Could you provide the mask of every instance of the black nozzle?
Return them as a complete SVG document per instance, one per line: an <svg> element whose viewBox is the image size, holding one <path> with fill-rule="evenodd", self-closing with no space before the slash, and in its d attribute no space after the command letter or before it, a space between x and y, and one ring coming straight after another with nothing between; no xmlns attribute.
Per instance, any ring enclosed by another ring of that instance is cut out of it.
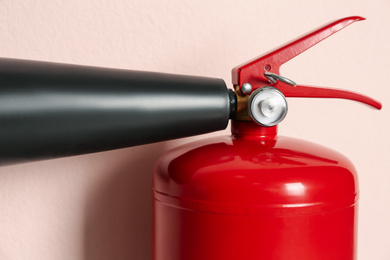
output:
<svg viewBox="0 0 390 260"><path fill-rule="evenodd" d="M6 163L67 156L121 148L200 134L225 129L231 116L235 109L235 94L228 91L223 80L211 78L91 67L2 58L0 62L0 163Z"/></svg>

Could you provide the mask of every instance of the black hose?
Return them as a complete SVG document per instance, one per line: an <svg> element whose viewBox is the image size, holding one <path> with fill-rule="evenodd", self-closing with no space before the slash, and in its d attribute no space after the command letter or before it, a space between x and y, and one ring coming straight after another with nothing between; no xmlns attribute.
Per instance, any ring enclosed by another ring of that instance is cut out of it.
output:
<svg viewBox="0 0 390 260"><path fill-rule="evenodd" d="M7 163L76 155L139 145L206 133L226 128L229 118L235 111L235 94L228 91L223 80L210 78L92 67L1 58L0 63L0 163Z"/></svg>

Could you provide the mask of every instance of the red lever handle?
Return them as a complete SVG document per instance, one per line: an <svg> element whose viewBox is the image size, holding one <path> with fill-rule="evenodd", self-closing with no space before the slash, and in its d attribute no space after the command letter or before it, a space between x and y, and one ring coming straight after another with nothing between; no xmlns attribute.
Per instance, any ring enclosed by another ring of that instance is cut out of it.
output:
<svg viewBox="0 0 390 260"><path fill-rule="evenodd" d="M304 97L327 98L340 98L353 100L364 103L380 110L382 105L377 101L369 97L356 93L343 90L298 85L294 87L286 81L283 82L283 77L279 76L279 80L272 80L264 74L267 72L273 74L279 74L280 66L291 59L333 34L356 21L366 19L358 16L352 16L332 22L313 31L297 39L285 44L280 47L265 54L233 68L232 73L232 80L234 85L241 87L247 82L251 87L251 91L245 91L244 95L248 95L253 91L262 87L272 85L277 88L287 97Z"/></svg>
<svg viewBox="0 0 390 260"><path fill-rule="evenodd" d="M282 82L278 82L274 87L278 88L286 97L319 98L336 98L347 99L357 101L363 103L380 110L382 108L382 104L378 101L367 96L357 93L338 89L317 87L309 86L298 85L295 87L286 84Z"/></svg>

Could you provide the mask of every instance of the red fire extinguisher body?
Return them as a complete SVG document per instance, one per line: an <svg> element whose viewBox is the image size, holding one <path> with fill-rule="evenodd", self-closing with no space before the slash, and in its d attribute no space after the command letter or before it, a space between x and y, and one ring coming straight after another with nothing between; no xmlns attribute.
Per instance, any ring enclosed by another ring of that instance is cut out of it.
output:
<svg viewBox="0 0 390 260"><path fill-rule="evenodd" d="M232 136L220 137L190 143L167 152L160 159L155 169L153 184L154 199L153 206L153 260L180 260L251 259L284 260L290 259L309 260L317 259L348 260L356 259L356 208L358 196L357 179L354 167L347 158L337 152L306 141L276 135L276 127L262 127L250 122L232 121Z"/></svg>

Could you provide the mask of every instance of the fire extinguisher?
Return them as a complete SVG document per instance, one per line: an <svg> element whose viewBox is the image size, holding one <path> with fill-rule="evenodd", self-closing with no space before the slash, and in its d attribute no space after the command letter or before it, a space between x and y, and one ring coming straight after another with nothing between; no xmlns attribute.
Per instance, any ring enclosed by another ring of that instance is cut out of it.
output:
<svg viewBox="0 0 390 260"><path fill-rule="evenodd" d="M138 145L225 129L231 118L232 135L212 138L187 144L167 152L158 160L153 177L153 243L152 254L154 260L236 259L309 260L315 259L356 260L356 222L358 191L356 171L350 161L342 155L330 149L305 141L277 135L277 126L287 115L287 97L341 98L355 100L380 109L381 103L368 97L347 91L299 85L279 73L280 66L319 42L350 24L364 18L348 17L331 23L263 55L234 68L232 72L234 91L228 90L223 80L219 79L89 67L10 59L0 59L0 163L4 164L32 160L81 154Z"/></svg>

